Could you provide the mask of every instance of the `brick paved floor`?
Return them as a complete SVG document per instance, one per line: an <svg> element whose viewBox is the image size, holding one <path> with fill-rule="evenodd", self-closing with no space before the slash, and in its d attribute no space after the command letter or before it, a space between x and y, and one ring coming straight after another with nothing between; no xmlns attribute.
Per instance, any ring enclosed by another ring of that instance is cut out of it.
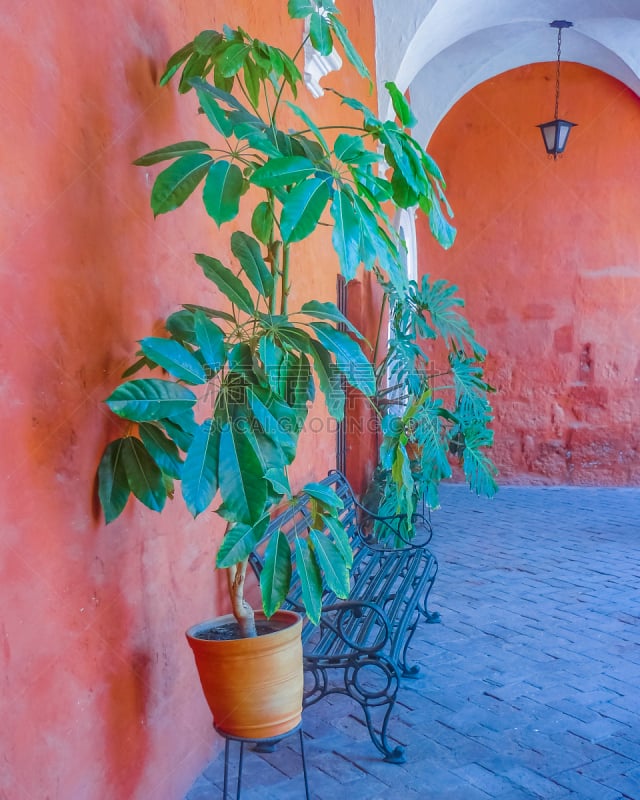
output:
<svg viewBox="0 0 640 800"><path fill-rule="evenodd" d="M388 732L408 749L406 765L387 765L379 757L358 717L359 708L346 699L330 697L305 712L306 749L313 800L333 800L348 795L349 800L412 800L504 800L574 798L581 800L640 800L640 489L539 488L503 488L492 502L474 497L464 487L450 486L442 494L443 508L434 514L435 536L431 546L441 564L430 606L443 614L440 625L423 625L414 638L413 656L423 665L420 678L405 681ZM297 739L270 755L246 753L242 797L246 800L297 800L304 797ZM222 754L216 749L217 756L194 784L185 800L211 800L222 795Z"/></svg>

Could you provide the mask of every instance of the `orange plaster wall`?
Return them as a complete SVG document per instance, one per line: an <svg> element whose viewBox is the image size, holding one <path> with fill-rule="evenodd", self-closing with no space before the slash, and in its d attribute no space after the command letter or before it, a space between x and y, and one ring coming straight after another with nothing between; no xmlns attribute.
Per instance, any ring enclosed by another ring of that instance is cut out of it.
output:
<svg viewBox="0 0 640 800"><path fill-rule="evenodd" d="M202 28L239 24L264 39L294 49L302 39L301 23L288 23L285 2L262 4L242 0L173 2L134 0L89 5L60 0L43 11L33 4L14 4L3 16L1 37L5 68L5 88L0 97L3 126L3 191L0 197L0 344L2 359L0 436L2 469L0 596L1 763L0 796L3 800L175 800L183 795L216 746L183 632L189 624L223 610L221 590L211 570L220 527L210 512L194 521L177 501L160 516L132 502L120 519L105 529L96 501L95 474L102 448L121 430L102 403L134 356L137 340L157 330L161 321L183 301L217 302L189 254L203 250L227 260L230 225L219 234L196 201L154 221L148 203L155 168L131 167L134 157L171 142L210 135L199 122L193 98L179 99L174 88L159 89L156 82L169 55ZM302 283L291 303L335 298L336 264L326 239L310 248L297 247ZM303 441L298 481L323 473L334 464L334 433L322 432ZM373 64L373 16L369 3L345 4L344 19L367 62ZM340 74L331 81L338 89L365 98L366 82ZM335 120L336 101L328 97L315 108Z"/></svg>
<svg viewBox="0 0 640 800"><path fill-rule="evenodd" d="M553 116L554 64L538 64L505 73L475 88L457 103L440 125L428 147L445 173L458 229L457 241L448 253L437 249L423 223L419 227L420 271L447 278L459 286L470 321L490 354L486 370L498 393L494 398L496 443L494 453L503 481L635 485L640 481L640 393L640 191L640 100L610 76L582 65L562 63L561 115L580 124L571 133L565 155L555 162L546 156L537 124Z"/></svg>

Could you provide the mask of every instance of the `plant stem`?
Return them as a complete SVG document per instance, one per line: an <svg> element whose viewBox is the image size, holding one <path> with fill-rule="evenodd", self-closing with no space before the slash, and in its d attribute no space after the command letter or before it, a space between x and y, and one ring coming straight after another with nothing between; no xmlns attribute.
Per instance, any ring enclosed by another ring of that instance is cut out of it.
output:
<svg viewBox="0 0 640 800"><path fill-rule="evenodd" d="M242 638L252 638L257 636L253 609L249 605L244 598L244 586L248 562L246 559L227 569L228 588L232 606L233 614L240 628Z"/></svg>
<svg viewBox="0 0 640 800"><path fill-rule="evenodd" d="M372 362L375 368L377 360L378 352L380 341L385 308L387 302L388 296L384 292L381 304L380 311L378 326L374 348Z"/></svg>
<svg viewBox="0 0 640 800"><path fill-rule="evenodd" d="M288 299L290 291L290 246L286 243L283 247L282 282L281 289L281 305L280 312L283 316L287 314L288 306Z"/></svg>

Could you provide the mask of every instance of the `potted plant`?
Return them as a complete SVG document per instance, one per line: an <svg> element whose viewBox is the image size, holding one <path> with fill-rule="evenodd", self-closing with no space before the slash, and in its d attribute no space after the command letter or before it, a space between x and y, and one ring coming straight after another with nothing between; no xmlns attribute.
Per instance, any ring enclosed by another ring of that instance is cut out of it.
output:
<svg viewBox="0 0 640 800"><path fill-rule="evenodd" d="M230 238L233 264L224 264L215 255L196 254L195 263L228 303L224 310L202 298L167 317L166 336L150 336L140 341L139 358L106 402L111 410L129 423L125 435L107 445L98 470L99 497L108 523L122 512L131 494L152 510L161 511L179 480L183 500L192 515L201 514L220 496L216 512L227 524L215 564L227 570L231 604L242 642L205 642L206 647L234 646L241 651L227 672L238 684L236 706L245 696L255 703L254 678L246 678L247 649L281 634L256 636L255 618L243 593L248 555L267 530L271 509L292 497L288 474L317 384L330 414L340 420L344 413L344 380L368 397L377 389L373 366L361 348L362 337L333 303L312 300L295 309L290 307L291 284L303 264L296 264L294 244L313 235L319 224L330 224L341 271L348 281L362 264L399 298L408 289L399 242L387 210L419 203L430 216L435 234L447 245L452 231L442 207L443 180L436 166L405 129L413 120L407 101L393 84L387 84L399 122L379 120L362 102L343 96L341 101L363 117L360 128L324 130L295 101L302 79L297 63L303 47L293 57L241 30L203 31L170 58L160 84L166 84L180 72L178 92L197 96L199 110L211 124L211 139L183 141L148 153L134 163L145 166L171 162L157 174L150 196L155 216L175 209L198 189L206 211L219 227L235 221L242 203L252 202L251 232L233 229ZM340 498L312 482L302 488L313 501L316 536L296 540L295 553L308 617L317 624L325 585L342 598L349 594L350 549L338 519ZM293 19L307 19L310 43L322 54L330 53L337 39L350 63L367 79L369 72L350 42L333 0L289 0L288 11ZM273 619L287 594L293 554L278 530L269 540L260 585L264 617ZM293 637L295 668L279 671L291 678L298 711L284 722L276 713L275 729L260 728L262 736L275 735L299 713L302 688L299 620ZM209 698L216 725L243 736L252 725L236 728L214 704L228 692L220 688L221 670L211 676L217 698ZM297 129L284 128L280 120L285 107L289 123L293 115L300 121ZM190 631L191 643L209 635L198 629ZM383 159L391 172L388 179L377 173ZM134 376L142 368L153 376ZM209 399L204 417L202 397Z"/></svg>
<svg viewBox="0 0 640 800"><path fill-rule="evenodd" d="M407 520L406 531L411 536L418 500L424 498L431 509L439 506L438 487L443 479L452 477L451 456L457 459L472 490L491 498L497 490L495 466L486 452L493 442L492 411L487 395L494 391L484 378L482 364L486 354L460 310L464 303L456 294L457 287L444 280L431 281L426 274L419 283L412 280L402 294L391 283L384 286L383 307L389 309L389 337L384 353L378 355L378 344L373 355L377 388L371 400L378 417L381 436L379 463L367 491L368 507L378 510L382 515L404 513ZM385 318L381 313L376 343L380 341ZM376 529L383 536L389 529L380 524Z"/></svg>

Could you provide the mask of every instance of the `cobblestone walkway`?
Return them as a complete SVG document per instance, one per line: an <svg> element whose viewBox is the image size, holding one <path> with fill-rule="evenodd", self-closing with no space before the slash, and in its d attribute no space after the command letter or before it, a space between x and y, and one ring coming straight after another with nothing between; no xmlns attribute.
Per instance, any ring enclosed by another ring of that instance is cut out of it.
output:
<svg viewBox="0 0 640 800"><path fill-rule="evenodd" d="M414 639L413 655L423 665L420 678L405 681L388 732L407 748L407 764L393 765L382 762L358 717L359 708L345 699L328 698L305 712L306 749L313 800L412 800L508 800L574 798L581 800L640 800L640 489L536 488L502 488L493 501L476 498L463 487L451 486L442 492L443 509L434 513L435 535L431 546L441 564L429 607L442 613L441 625L422 625ZM246 752L242 800L297 800L304 797L297 738L270 755ZM210 800L221 797L223 766L221 752L194 784L185 800Z"/></svg>

